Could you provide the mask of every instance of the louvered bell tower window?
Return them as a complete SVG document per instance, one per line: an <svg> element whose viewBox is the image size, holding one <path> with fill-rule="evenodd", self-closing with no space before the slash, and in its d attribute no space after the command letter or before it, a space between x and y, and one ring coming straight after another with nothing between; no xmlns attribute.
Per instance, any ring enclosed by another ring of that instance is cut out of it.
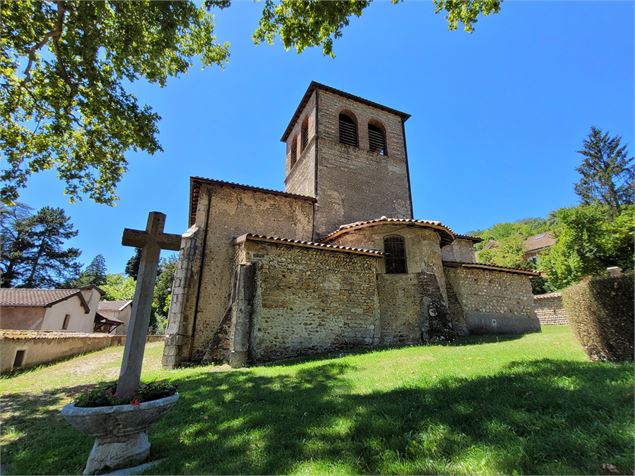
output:
<svg viewBox="0 0 635 476"><path fill-rule="evenodd" d="M369 147L370 151L379 153L381 155L387 155L386 140L385 134L381 128L373 124L369 124L368 127Z"/></svg>
<svg viewBox="0 0 635 476"><path fill-rule="evenodd" d="M388 236L384 238L384 249L385 269L387 274L398 274L407 273L407 265L405 249L405 239L401 236Z"/></svg>
<svg viewBox="0 0 635 476"><path fill-rule="evenodd" d="M301 129L301 150L303 153L308 143L308 118L305 118L302 124Z"/></svg>
<svg viewBox="0 0 635 476"><path fill-rule="evenodd" d="M339 114L339 143L345 144L357 147L358 143L357 126L354 120L349 116L343 113Z"/></svg>

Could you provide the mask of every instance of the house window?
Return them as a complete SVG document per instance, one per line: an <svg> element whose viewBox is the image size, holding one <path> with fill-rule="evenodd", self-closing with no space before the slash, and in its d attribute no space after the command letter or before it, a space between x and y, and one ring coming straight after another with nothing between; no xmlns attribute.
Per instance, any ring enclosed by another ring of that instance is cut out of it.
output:
<svg viewBox="0 0 635 476"><path fill-rule="evenodd" d="M405 241L402 236L392 235L384 238L384 250L385 268L387 274L394 274L407 273L407 265L405 247Z"/></svg>
<svg viewBox="0 0 635 476"><path fill-rule="evenodd" d="M301 127L301 152L305 152L304 151L308 143L308 117L304 119L304 120Z"/></svg>
<svg viewBox="0 0 635 476"><path fill-rule="evenodd" d="M66 314L64 318L63 324L62 326L62 330L67 330L68 328L69 323L70 319L71 316L68 314Z"/></svg>
<svg viewBox="0 0 635 476"><path fill-rule="evenodd" d="M368 124L369 149L370 151L379 153L381 155L387 155L386 140L385 133L382 128L374 124Z"/></svg>
<svg viewBox="0 0 635 476"><path fill-rule="evenodd" d="M13 368L18 368L22 366L24 362L25 352L25 350L17 350L15 356L13 366Z"/></svg>
<svg viewBox="0 0 635 476"><path fill-rule="evenodd" d="M290 164L292 168L297 160L297 137L294 137L292 141L291 148L291 153Z"/></svg>
<svg viewBox="0 0 635 476"><path fill-rule="evenodd" d="M339 118L339 143L345 144L357 147L358 145L358 141L357 126L355 121L352 117L345 113L340 113Z"/></svg>

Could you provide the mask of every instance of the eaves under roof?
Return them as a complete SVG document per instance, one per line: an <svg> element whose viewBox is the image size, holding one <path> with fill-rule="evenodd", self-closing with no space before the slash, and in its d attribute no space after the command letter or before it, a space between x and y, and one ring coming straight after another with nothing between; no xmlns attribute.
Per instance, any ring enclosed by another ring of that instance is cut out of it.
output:
<svg viewBox="0 0 635 476"><path fill-rule="evenodd" d="M453 242L457 236L450 228L437 221L400 218L392 218L382 217L377 219L356 222L340 226L338 229L325 236L321 241L328 242L340 236L356 230L373 226L386 225L402 225L432 229L439 233L441 240L441 245L444 246Z"/></svg>
<svg viewBox="0 0 635 476"><path fill-rule="evenodd" d="M318 89L332 93L357 102L400 116L404 122L411 117L409 114L380 104L346 92L317 82L312 81L307 89L281 138L282 142L286 141L295 124L314 91Z"/></svg>
<svg viewBox="0 0 635 476"><path fill-rule="evenodd" d="M241 184L225 181L195 176L190 176L190 203L189 226L192 226L195 222L197 206L200 192L200 187L205 184L231 187L239 189L287 197L297 199L310 201L314 204L317 200L313 197L288 193L286 192L258 187Z"/></svg>
<svg viewBox="0 0 635 476"><path fill-rule="evenodd" d="M483 238L478 237L470 235L456 234L456 238L458 239L462 239L471 241L474 243L478 243L483 241Z"/></svg>
<svg viewBox="0 0 635 476"><path fill-rule="evenodd" d="M273 236L269 236L257 234L247 233L236 238L233 242L234 245L240 244L246 241L251 241L268 242L278 244L318 249L328 251L344 252L379 257L383 256L383 252L378 250L361 248L348 246L336 245L300 240L295 240Z"/></svg>

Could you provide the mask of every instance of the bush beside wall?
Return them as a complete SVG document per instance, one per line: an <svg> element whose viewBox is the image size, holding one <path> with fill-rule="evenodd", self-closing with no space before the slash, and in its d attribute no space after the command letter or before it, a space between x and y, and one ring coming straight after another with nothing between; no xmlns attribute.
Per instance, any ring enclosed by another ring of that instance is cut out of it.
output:
<svg viewBox="0 0 635 476"><path fill-rule="evenodd" d="M633 361L634 349L634 293L633 272L616 277L595 278L569 287L562 291L564 307L568 319L574 333L589 357L593 360L626 361Z"/></svg>

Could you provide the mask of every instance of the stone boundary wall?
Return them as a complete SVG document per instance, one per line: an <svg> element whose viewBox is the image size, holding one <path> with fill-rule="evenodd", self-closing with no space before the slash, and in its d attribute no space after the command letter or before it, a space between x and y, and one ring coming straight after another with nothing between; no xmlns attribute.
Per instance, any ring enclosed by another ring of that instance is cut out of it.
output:
<svg viewBox="0 0 635 476"><path fill-rule="evenodd" d="M464 322L470 334L518 334L528 332L540 331L540 323L536 316L529 276L500 270L492 270L476 268L444 266L445 272L448 281L460 306L456 304L450 307L451 313L462 312L464 315L450 315L452 322Z"/></svg>
<svg viewBox="0 0 635 476"><path fill-rule="evenodd" d="M534 296L534 308L541 325L564 325L568 323L562 300L562 294L557 292Z"/></svg>
<svg viewBox="0 0 635 476"><path fill-rule="evenodd" d="M24 351L21 364L18 368L27 368L94 351L112 346L125 345L126 336L95 333L86 333L47 331L0 330L0 373L7 373L13 370L18 351ZM147 337L147 342L155 342L164 340L163 335L152 335Z"/></svg>

